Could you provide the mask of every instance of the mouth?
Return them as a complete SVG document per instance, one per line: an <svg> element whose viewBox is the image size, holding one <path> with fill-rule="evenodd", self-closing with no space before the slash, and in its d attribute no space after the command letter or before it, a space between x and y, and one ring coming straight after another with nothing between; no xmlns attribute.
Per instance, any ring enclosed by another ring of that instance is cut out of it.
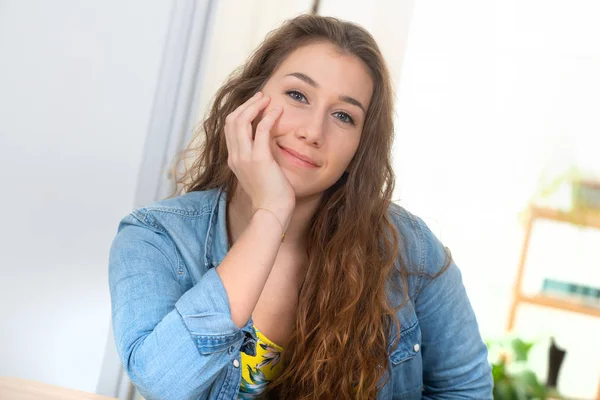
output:
<svg viewBox="0 0 600 400"><path fill-rule="evenodd" d="M319 167L318 163L311 158L307 156L297 152L291 149L284 147L278 145L285 157L289 160L294 164L298 166L311 168L315 168Z"/></svg>

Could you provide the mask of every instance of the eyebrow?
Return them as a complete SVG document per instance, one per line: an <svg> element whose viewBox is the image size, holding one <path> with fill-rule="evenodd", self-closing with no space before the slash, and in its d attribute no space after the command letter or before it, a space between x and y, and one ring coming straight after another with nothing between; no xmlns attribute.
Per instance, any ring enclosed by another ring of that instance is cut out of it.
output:
<svg viewBox="0 0 600 400"><path fill-rule="evenodd" d="M320 88L319 84L310 77L305 74L298 72L293 72L284 76L292 76L297 78L303 81L311 86L315 88ZM357 106L366 114L365 107L357 100L349 96L344 95L340 95L338 100Z"/></svg>

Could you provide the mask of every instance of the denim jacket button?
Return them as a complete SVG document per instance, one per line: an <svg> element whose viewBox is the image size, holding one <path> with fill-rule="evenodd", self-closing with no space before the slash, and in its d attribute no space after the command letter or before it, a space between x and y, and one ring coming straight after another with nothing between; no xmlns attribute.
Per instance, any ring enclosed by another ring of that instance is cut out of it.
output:
<svg viewBox="0 0 600 400"><path fill-rule="evenodd" d="M420 348L420 345L419 344L415 344L413 348L415 352L419 352Z"/></svg>
<svg viewBox="0 0 600 400"><path fill-rule="evenodd" d="M240 364L238 360L236 359L234 359L233 362L234 367L237 368L238 368Z"/></svg>

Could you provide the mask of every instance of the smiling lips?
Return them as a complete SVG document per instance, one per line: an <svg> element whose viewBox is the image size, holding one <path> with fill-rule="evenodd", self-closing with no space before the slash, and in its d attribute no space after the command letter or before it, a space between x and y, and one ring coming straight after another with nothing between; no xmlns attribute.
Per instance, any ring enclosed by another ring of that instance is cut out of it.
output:
<svg viewBox="0 0 600 400"><path fill-rule="evenodd" d="M284 154L293 162L298 165L315 168L319 166L317 162L311 158L286 147L279 146Z"/></svg>

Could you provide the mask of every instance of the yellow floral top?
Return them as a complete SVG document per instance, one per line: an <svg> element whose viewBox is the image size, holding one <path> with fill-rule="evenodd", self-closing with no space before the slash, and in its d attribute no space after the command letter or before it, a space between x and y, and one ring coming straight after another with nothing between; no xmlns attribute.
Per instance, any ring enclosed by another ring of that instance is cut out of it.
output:
<svg viewBox="0 0 600 400"><path fill-rule="evenodd" d="M258 398L268 384L274 380L281 372L281 365L278 365L283 348L274 343L267 338L254 326L253 327L257 336L256 356L250 356L243 352L241 353L242 377L238 399L251 399Z"/></svg>

